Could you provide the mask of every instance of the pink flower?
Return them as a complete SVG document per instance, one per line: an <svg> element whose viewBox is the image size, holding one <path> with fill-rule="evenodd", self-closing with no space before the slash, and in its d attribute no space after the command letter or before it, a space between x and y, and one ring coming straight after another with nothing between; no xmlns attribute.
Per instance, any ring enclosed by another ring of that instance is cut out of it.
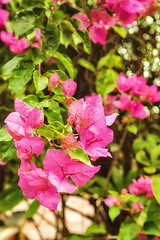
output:
<svg viewBox="0 0 160 240"><path fill-rule="evenodd" d="M108 100L108 103L105 103L104 106L105 115L109 115L113 113L114 113L117 108L116 107L113 103L117 98L117 96L108 95L106 99L107 102Z"/></svg>
<svg viewBox="0 0 160 240"><path fill-rule="evenodd" d="M129 192L131 194L136 195L145 194L146 192L147 197L152 198L154 197L152 189L152 178L148 177L144 178L143 176L139 176L141 177L137 180L133 179L133 183L128 186Z"/></svg>
<svg viewBox="0 0 160 240"><path fill-rule="evenodd" d="M34 39L36 42L31 45L32 49L33 47L41 49L42 45L42 41L41 30L37 28L36 30L35 28L35 34Z"/></svg>
<svg viewBox="0 0 160 240"><path fill-rule="evenodd" d="M51 182L52 183L57 187L57 191L59 192L63 192L72 193L76 190L77 187L68 181L68 177L69 177L77 184L75 185L81 186L85 184L93 177L95 173L99 171L100 167L101 166L92 166L92 167L85 164L76 160L70 158L70 157L66 152L58 150L52 150L48 149L46 153L44 161L44 167L45 171L49 173L49 178Z"/></svg>
<svg viewBox="0 0 160 240"><path fill-rule="evenodd" d="M31 162L31 166L26 160L21 161L21 165L18 175L19 173L19 182L18 184L22 190L23 193L26 198L32 199L36 198L42 205L50 209L51 210L56 210L57 206L60 201L60 195L61 194L57 193L57 189L54 184L53 184L49 181L49 177L47 173L42 169L41 168L37 168L35 164Z"/></svg>
<svg viewBox="0 0 160 240"><path fill-rule="evenodd" d="M156 236L152 239L155 240L160 240L160 237Z"/></svg>
<svg viewBox="0 0 160 240"><path fill-rule="evenodd" d="M114 205L115 205L119 206L120 204L119 200L115 197L112 195L108 195L108 196L104 201L104 202L109 208L113 206Z"/></svg>
<svg viewBox="0 0 160 240"><path fill-rule="evenodd" d="M95 44L99 42L101 45L105 45L107 35L107 31L106 31L104 23L101 20L100 23L94 23L94 25L89 28L89 35L93 43L95 43Z"/></svg>
<svg viewBox="0 0 160 240"><path fill-rule="evenodd" d="M122 92L120 96L119 100L114 101L113 104L118 108L122 110L129 110L130 109L131 101L130 102L131 96L128 96L126 95Z"/></svg>
<svg viewBox="0 0 160 240"><path fill-rule="evenodd" d="M75 147L77 144L77 140L72 134L68 134L66 138L62 137L64 138L61 138L61 142L62 144L61 143L62 148L68 150Z"/></svg>
<svg viewBox="0 0 160 240"><path fill-rule="evenodd" d="M5 126L10 135L14 138L14 142L17 149L22 149L26 151L28 153L36 153L37 157L40 154L44 147L44 145L43 141L40 136L39 136L32 130L38 127L42 127L44 122L44 114L40 112L40 111L36 106L32 111L28 104L16 98L15 103L15 112L10 113L5 120L6 126Z"/></svg>
<svg viewBox="0 0 160 240"><path fill-rule="evenodd" d="M4 166L8 163L6 161L4 162L3 163L0 156L0 166Z"/></svg>
<svg viewBox="0 0 160 240"><path fill-rule="evenodd" d="M132 206L132 212L137 212L137 213L142 211L142 207L141 203L137 202L134 202Z"/></svg>
<svg viewBox="0 0 160 240"><path fill-rule="evenodd" d="M75 14L71 17L74 18L81 20L81 23L79 25L79 29L82 30L87 28L91 25L90 21L85 13L80 13L82 14Z"/></svg>
<svg viewBox="0 0 160 240"><path fill-rule="evenodd" d="M144 106L141 102L141 100L135 100L137 101L132 101L130 105L131 110L131 114L134 118L135 117L142 119L147 118L148 116L144 109Z"/></svg>
<svg viewBox="0 0 160 240"><path fill-rule="evenodd" d="M145 99L147 99L152 102L156 102L160 101L160 91L158 91L157 85L153 84L154 85L148 86L147 85L142 88L141 91L141 96Z"/></svg>
<svg viewBox="0 0 160 240"><path fill-rule="evenodd" d="M142 233L138 233L138 234L139 239L137 240L147 240L147 235Z"/></svg>
<svg viewBox="0 0 160 240"><path fill-rule="evenodd" d="M59 84L60 80L60 79L59 75L55 72L56 73L52 73L50 76L49 82L50 84L53 88L57 88Z"/></svg>
<svg viewBox="0 0 160 240"><path fill-rule="evenodd" d="M0 9L0 29L3 28L6 24L6 22L8 18L10 13L6 10L4 9Z"/></svg>
<svg viewBox="0 0 160 240"><path fill-rule="evenodd" d="M11 31L7 32L3 31L1 31L0 37L3 42L7 45L9 46L10 50L14 53L19 54L23 53L25 49L29 47L29 44L27 42L27 38L25 37L21 38L23 39L18 40L18 37L13 36L13 32Z"/></svg>
<svg viewBox="0 0 160 240"><path fill-rule="evenodd" d="M0 0L0 4L6 4L10 2L10 0Z"/></svg>
<svg viewBox="0 0 160 240"><path fill-rule="evenodd" d="M81 99L72 103L69 108L68 113L69 117L67 122L71 124L75 123L76 130L79 134L80 138L80 140L77 144L77 146L79 146L85 150L90 157L96 158L102 156L107 156L109 155L108 151L105 147L113 140L113 131L107 127L107 122L113 123L115 119L115 115L108 116L106 120L106 118L104 112L104 108L102 104L102 99L100 95L96 96L94 96L88 97L85 102L82 98Z"/></svg>
<svg viewBox="0 0 160 240"><path fill-rule="evenodd" d="M67 80L62 83L62 89L65 96L70 97L74 95L77 88L77 83L74 81L70 79Z"/></svg>

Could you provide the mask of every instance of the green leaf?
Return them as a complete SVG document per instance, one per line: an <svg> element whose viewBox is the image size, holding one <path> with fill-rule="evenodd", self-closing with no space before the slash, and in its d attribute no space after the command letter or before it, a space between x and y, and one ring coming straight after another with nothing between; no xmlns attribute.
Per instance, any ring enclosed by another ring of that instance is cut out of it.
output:
<svg viewBox="0 0 160 240"><path fill-rule="evenodd" d="M23 58L25 56L21 55L17 55L10 60L4 65L3 64L2 71L2 75L7 76L5 75L10 75L13 70L17 65Z"/></svg>
<svg viewBox="0 0 160 240"><path fill-rule="evenodd" d="M79 64L83 67L93 72L95 72L95 68L93 64L87 60L83 58L80 58L78 61Z"/></svg>
<svg viewBox="0 0 160 240"><path fill-rule="evenodd" d="M12 137L8 132L5 127L4 125L0 130L0 141L11 141L12 139Z"/></svg>
<svg viewBox="0 0 160 240"><path fill-rule="evenodd" d="M16 154L17 150L15 146L14 147L14 143L12 139L11 141L4 141L0 142L0 153L1 159L3 162L6 161L16 158Z"/></svg>
<svg viewBox="0 0 160 240"><path fill-rule="evenodd" d="M144 223L143 228L145 232L147 235L151 235L160 236L160 232L159 227L156 223L151 221L148 221Z"/></svg>
<svg viewBox="0 0 160 240"><path fill-rule="evenodd" d="M25 102L32 108L33 108L39 104L39 100L38 100L37 96L33 95L29 95L27 96L22 100Z"/></svg>
<svg viewBox="0 0 160 240"><path fill-rule="evenodd" d="M109 93L113 91L116 86L117 76L118 78L118 73L115 71L111 69L109 69L105 70L107 69L103 70L97 75L96 82L96 87L97 93L102 95L105 99Z"/></svg>
<svg viewBox="0 0 160 240"><path fill-rule="evenodd" d="M159 190L160 184L160 174L156 174L158 175L154 175L152 178L153 180L152 185L153 193L155 197L155 198L160 205L160 188Z"/></svg>
<svg viewBox="0 0 160 240"><path fill-rule="evenodd" d="M126 28L125 28L118 26L114 26L113 28L115 31L116 32L123 38L126 38L128 33Z"/></svg>
<svg viewBox="0 0 160 240"><path fill-rule="evenodd" d="M54 133L52 129L47 125L44 124L41 128L37 128L35 131L36 133L42 136L47 138L48 139L52 139L53 141L54 137Z"/></svg>
<svg viewBox="0 0 160 240"><path fill-rule="evenodd" d="M35 215L37 211L40 206L40 204L38 200L36 199L34 199L32 203L30 205L28 209L25 214L26 218L31 218Z"/></svg>
<svg viewBox="0 0 160 240"><path fill-rule="evenodd" d="M49 24L46 25L48 26L46 26L43 38L43 43L42 41L44 51L45 53L46 58L49 59L49 57L53 55L58 48L60 43L60 32L56 25L53 23Z"/></svg>
<svg viewBox="0 0 160 240"><path fill-rule="evenodd" d="M71 158L74 159L78 160L90 166L92 166L88 156L86 152L81 148L79 147L75 147L73 150L69 150L68 153Z"/></svg>
<svg viewBox="0 0 160 240"><path fill-rule="evenodd" d="M43 54L42 51L39 49L34 47L30 49L32 50L31 51L32 59L35 65L39 64L43 62L45 58L44 56L44 52Z"/></svg>
<svg viewBox="0 0 160 240"><path fill-rule="evenodd" d="M146 144L144 139L142 138L136 138L133 143L133 149L135 153L136 153L141 150L144 149Z"/></svg>
<svg viewBox="0 0 160 240"><path fill-rule="evenodd" d="M123 185L123 174L122 169L119 169L115 167L114 168L112 172L112 178L113 182L115 185L118 191L120 191L123 187L124 183Z"/></svg>
<svg viewBox="0 0 160 240"><path fill-rule="evenodd" d="M57 64L58 64L59 61L68 72L70 76L70 77L73 81L74 77L74 71L71 59L65 54L62 54L58 52L56 52L53 56L53 58ZM58 62L57 61L58 59Z"/></svg>
<svg viewBox="0 0 160 240"><path fill-rule="evenodd" d="M118 238L117 240L137 240L138 236L138 227L136 223L137 222L131 221L133 220L130 220L123 222L121 225L119 233Z"/></svg>
<svg viewBox="0 0 160 240"><path fill-rule="evenodd" d="M107 232L105 226L102 224L97 224L93 223L93 224L89 226L85 233L85 236L88 237L95 235L103 234L107 234Z"/></svg>
<svg viewBox="0 0 160 240"><path fill-rule="evenodd" d="M150 166L148 167L144 167L143 170L148 174L153 174L157 171L156 167Z"/></svg>
<svg viewBox="0 0 160 240"><path fill-rule="evenodd" d="M14 94L17 92L17 91L22 89L28 83L31 78L33 70L34 70L34 66L32 62L30 61L22 61L19 66L18 66L12 71L11 76L9 80L9 89L13 95Z"/></svg>
<svg viewBox="0 0 160 240"><path fill-rule="evenodd" d="M158 163L159 165L160 160L159 162L160 158L160 145L157 145L156 147L152 149L150 153L151 159L152 164L157 164Z"/></svg>
<svg viewBox="0 0 160 240"><path fill-rule="evenodd" d="M136 135L138 131L138 130L137 126L132 124L133 125L128 125L127 128L130 132Z"/></svg>
<svg viewBox="0 0 160 240"><path fill-rule="evenodd" d="M15 17L13 21L13 26L16 36L21 36L30 30L34 28L36 21L36 16L33 11L28 11L24 10L20 12L15 16Z"/></svg>
<svg viewBox="0 0 160 240"><path fill-rule="evenodd" d="M17 186L15 187L13 187L3 191L0 194L0 211L3 212L10 210L14 207L19 203L25 199L25 198L22 193L21 189Z"/></svg>
<svg viewBox="0 0 160 240"><path fill-rule="evenodd" d="M113 223L114 221L118 215L119 215L121 211L119 207L120 206L113 206L109 208L109 212L108 213L110 218Z"/></svg>
<svg viewBox="0 0 160 240"><path fill-rule="evenodd" d="M146 151L141 150L137 152L136 155L136 161L146 166L149 166L150 164L150 162L145 152Z"/></svg>
<svg viewBox="0 0 160 240"><path fill-rule="evenodd" d="M117 69L124 69L124 64L123 66L122 58L119 56L114 54L114 50L112 50L107 54L108 55L103 57L98 61L97 68L99 71L102 67L113 68L113 67Z"/></svg>
<svg viewBox="0 0 160 240"><path fill-rule="evenodd" d="M36 93L38 93L46 88L48 84L48 78L44 76L40 77L39 75L39 71L37 70L35 70L33 74L33 78L36 90Z"/></svg>

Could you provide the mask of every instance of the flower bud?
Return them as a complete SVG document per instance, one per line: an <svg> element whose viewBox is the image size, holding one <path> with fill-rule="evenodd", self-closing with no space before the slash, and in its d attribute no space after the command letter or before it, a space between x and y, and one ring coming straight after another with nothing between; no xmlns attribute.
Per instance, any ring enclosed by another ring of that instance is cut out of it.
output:
<svg viewBox="0 0 160 240"><path fill-rule="evenodd" d="M65 96L70 97L74 95L77 88L77 83L70 79L67 80L62 83L62 89Z"/></svg>
<svg viewBox="0 0 160 240"><path fill-rule="evenodd" d="M56 73L52 73L49 80L50 85L54 88L57 88L59 84L60 80L60 79L59 75L55 72Z"/></svg>

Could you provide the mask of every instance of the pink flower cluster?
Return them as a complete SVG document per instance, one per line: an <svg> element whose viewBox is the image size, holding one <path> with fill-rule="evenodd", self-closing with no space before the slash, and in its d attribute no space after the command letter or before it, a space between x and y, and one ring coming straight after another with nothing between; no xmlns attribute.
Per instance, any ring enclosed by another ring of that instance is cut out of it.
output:
<svg viewBox="0 0 160 240"><path fill-rule="evenodd" d="M84 149L91 158L92 160L96 160L98 157L102 157L111 156L106 147L113 139L113 132L110 128L106 127L112 125L116 118L118 114L113 114L109 116L105 117L104 113L104 109L102 103L102 99L100 95L96 96L92 96L87 98L86 100L82 99L76 101L71 104L68 111L68 115L69 117L67 121L72 127L73 123L75 125L75 129L79 135L80 140L78 141L77 146L78 146Z"/></svg>
<svg viewBox="0 0 160 240"><path fill-rule="evenodd" d="M139 239L138 237L138 240L147 240L148 239L146 234L142 233L139 232L138 235ZM156 236L151 240L160 240L160 237Z"/></svg>
<svg viewBox="0 0 160 240"><path fill-rule="evenodd" d="M35 163L31 162L33 152L38 156L42 151L44 147L43 138L35 133L34 129L38 127L42 127L44 122L44 114L36 107L32 109L24 102L18 99L15 100L15 112L10 113L5 120L7 130L14 139L14 143L17 149L17 155L21 160L21 165L18 172L19 178L19 185L22 190L25 197L31 199L35 198L44 206L54 211L60 201L60 193L63 192L71 194L77 189L77 186L81 186L85 184L93 177L95 173L99 171L100 166L89 166L84 163L70 157L68 153L69 150L76 151L77 147L82 147L93 160L95 160L99 157L109 155L108 150L105 148L108 143L112 141L113 137L113 131L106 126L112 124L115 120L117 113L106 117L105 118L101 95L89 97L86 101L82 99L76 101L71 104L68 111L68 121L70 125L74 124L75 128L73 126L73 134L68 134L66 137L60 138L61 143L60 147L64 150L56 150L48 149L43 162L44 169L37 167ZM74 93L73 88L66 88L64 83L63 90L65 95L70 96ZM73 180L74 184L70 182L68 178ZM77 141L78 135L80 139L81 140ZM69 79L69 83L73 80Z"/></svg>
<svg viewBox="0 0 160 240"><path fill-rule="evenodd" d="M90 14L91 14L92 26L89 19L85 13L76 14L72 16L72 18L76 18L80 20L81 20L82 23L78 26L81 30L85 29L89 27L89 35L93 43L100 43L101 45L105 45L107 35L107 31L106 28L109 27L116 25L116 18L114 17L109 16L105 10L98 11L94 9L91 9Z"/></svg>
<svg viewBox="0 0 160 240"><path fill-rule="evenodd" d="M104 8L105 8L111 12L115 13L117 20L121 23L123 27L126 27L127 24L133 24L134 20L135 22L139 14L142 17L148 13L150 14L157 9L155 7L157 3L157 0L98 0L98 3Z"/></svg>
<svg viewBox="0 0 160 240"><path fill-rule="evenodd" d="M30 45L27 43L27 39L28 38L24 37L20 39L19 39L18 35L16 38L13 34L13 31L11 30L7 32L3 30L0 33L0 37L1 41L5 43L5 44L9 46L11 52L15 53L16 54L22 54L25 50L26 49L30 47ZM35 41L31 46L32 47L38 48L41 49L42 41L41 33L40 29L35 29L35 34L34 41Z"/></svg>
<svg viewBox="0 0 160 240"><path fill-rule="evenodd" d="M106 205L107 206L110 208L111 207L115 205L118 206L120 205L120 201L114 196L112 195L108 195L108 196L104 201L104 202Z"/></svg>
<svg viewBox="0 0 160 240"><path fill-rule="evenodd" d="M148 116L144 109L144 105L142 104L142 100L146 100L152 102L156 102L160 101L160 92L155 84L154 84L150 86L147 85L146 80L143 76L138 77L136 74L132 74L131 76L127 78L124 74L125 73L120 73L117 80L118 89L120 93L118 96L113 96L109 95L106 100L110 103L105 106L105 112L109 114L115 111L116 107L122 110L129 110L131 115L131 116L136 117L142 119L146 118Z"/></svg>
<svg viewBox="0 0 160 240"><path fill-rule="evenodd" d="M6 4L10 2L10 0L0 0L0 29L3 29L5 27L6 23L7 20L9 16L9 12L6 10L2 8L2 4Z"/></svg>
<svg viewBox="0 0 160 240"><path fill-rule="evenodd" d="M135 195L145 194L146 192L146 196L149 198L153 198L154 197L152 189L152 178L148 177L139 176L141 177L137 180L133 179L133 183L128 186L129 192L130 194Z"/></svg>

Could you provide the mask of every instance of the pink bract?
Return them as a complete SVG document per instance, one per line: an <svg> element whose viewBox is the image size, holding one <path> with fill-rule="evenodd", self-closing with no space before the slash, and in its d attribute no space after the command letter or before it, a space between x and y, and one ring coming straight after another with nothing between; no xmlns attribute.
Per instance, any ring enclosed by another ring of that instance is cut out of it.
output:
<svg viewBox="0 0 160 240"><path fill-rule="evenodd" d="M6 22L8 18L10 13L6 10L4 9L0 9L0 29L3 28L6 24Z"/></svg>
<svg viewBox="0 0 160 240"><path fill-rule="evenodd" d="M42 127L44 122L44 114L36 107L33 109L30 108L29 105L22 101L16 98L15 103L15 112L10 113L4 121L6 124L6 128L10 135L14 138L14 142L17 149L21 149L25 151L30 154L31 153L36 153L37 156L41 153L44 147L44 145L43 141L40 136L36 134L33 130L34 128L38 127Z"/></svg>
<svg viewBox="0 0 160 240"><path fill-rule="evenodd" d="M74 81L70 79L67 80L62 83L62 89L65 96L70 97L74 95L77 88L77 83Z"/></svg>
<svg viewBox="0 0 160 240"><path fill-rule="evenodd" d="M56 73L52 73L50 76L49 81L50 85L54 88L57 88L59 84L60 80L60 79L59 75L55 72Z"/></svg>
<svg viewBox="0 0 160 240"><path fill-rule="evenodd" d="M148 117L148 116L144 109L144 105L142 104L141 100L135 100L137 101L132 101L130 105L131 113L132 116L135 117L142 119L144 119Z"/></svg>
<svg viewBox="0 0 160 240"><path fill-rule="evenodd" d="M60 201L60 195L57 191L56 187L49 180L48 175L43 169L39 168L32 164L31 167L27 161L22 161L20 170L19 171L19 182L18 184L22 190L23 193L26 198L30 198L31 199L35 198L44 206L50 209L51 210L56 210L57 206Z"/></svg>
<svg viewBox="0 0 160 240"><path fill-rule="evenodd" d="M59 150L47 150L47 152L44 161L44 167L45 171L49 173L49 178L51 182L53 182L56 187L58 192L64 192L71 193L75 191L77 187L68 181L68 177L72 177L70 178L77 184L75 185L81 186L87 183L100 168L100 166L97 167L93 166L92 167L85 164L76 160L72 159L71 158L67 153Z"/></svg>
<svg viewBox="0 0 160 240"><path fill-rule="evenodd" d="M112 195L108 195L108 196L104 201L104 202L109 208L113 206L114 205L118 205L116 206L120 205L120 203L118 199Z"/></svg>

